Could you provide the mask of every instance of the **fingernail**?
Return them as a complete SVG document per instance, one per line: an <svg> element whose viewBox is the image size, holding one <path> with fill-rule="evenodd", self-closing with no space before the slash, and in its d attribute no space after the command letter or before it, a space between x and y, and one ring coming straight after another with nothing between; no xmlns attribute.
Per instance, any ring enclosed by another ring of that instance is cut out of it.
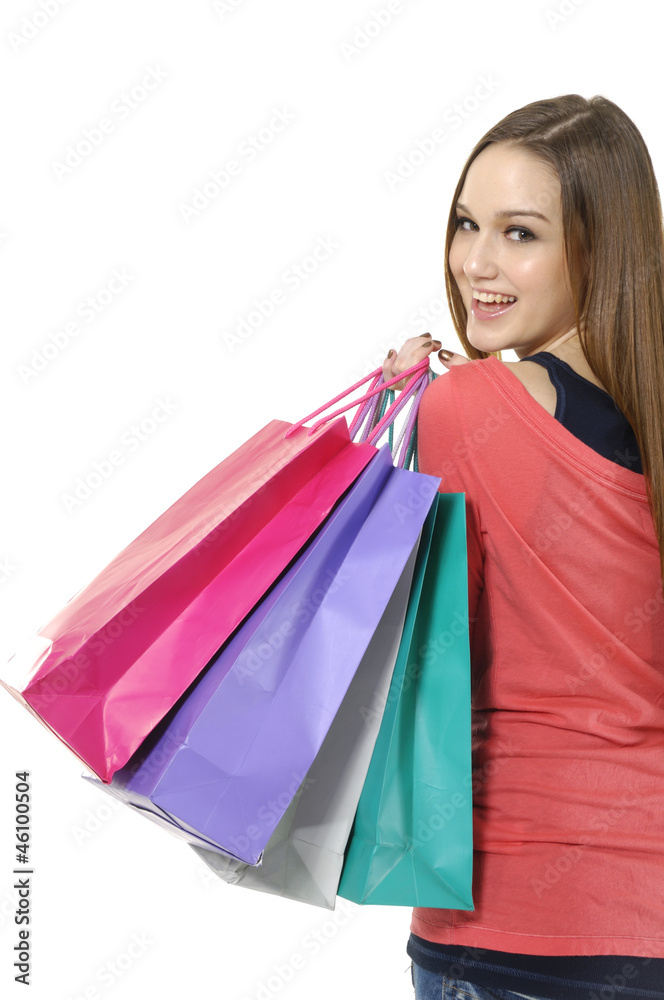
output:
<svg viewBox="0 0 664 1000"><path fill-rule="evenodd" d="M394 353L394 349L390 349L390 350L388 353L386 360L389 360L395 352Z"/></svg>
<svg viewBox="0 0 664 1000"><path fill-rule="evenodd" d="M441 342L436 340L432 340L431 345L432 349L437 350L436 346L437 344L440 348Z"/></svg>
<svg viewBox="0 0 664 1000"><path fill-rule="evenodd" d="M421 336L426 337L431 337L431 334L429 333L426 333L421 335Z"/></svg>
<svg viewBox="0 0 664 1000"><path fill-rule="evenodd" d="M438 356L441 362L447 362L451 360L455 353L445 349L438 350Z"/></svg>

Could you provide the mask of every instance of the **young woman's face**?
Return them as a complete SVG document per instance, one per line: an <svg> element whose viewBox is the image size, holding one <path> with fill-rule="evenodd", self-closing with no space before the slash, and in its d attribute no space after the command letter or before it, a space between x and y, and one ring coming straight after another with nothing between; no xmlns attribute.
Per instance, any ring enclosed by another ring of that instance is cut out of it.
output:
<svg viewBox="0 0 664 1000"><path fill-rule="evenodd" d="M520 358L549 347L574 328L575 322L568 272L564 260L560 183L554 171L540 159L505 143L492 143L479 154L470 166L456 207L457 227L450 249L449 263L468 314L466 333L469 341L476 349L488 352L513 349ZM488 304L477 300L480 293L498 294L516 301Z"/></svg>

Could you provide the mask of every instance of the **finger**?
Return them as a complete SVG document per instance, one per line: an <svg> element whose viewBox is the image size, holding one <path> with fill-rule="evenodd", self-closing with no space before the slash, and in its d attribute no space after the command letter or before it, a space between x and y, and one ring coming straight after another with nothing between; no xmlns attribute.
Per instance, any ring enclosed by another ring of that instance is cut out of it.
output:
<svg viewBox="0 0 664 1000"><path fill-rule="evenodd" d="M425 340L420 345L413 345L419 350L423 350L430 352L438 350L442 347L442 343L440 341L433 339L431 333L427 333L420 336Z"/></svg>
<svg viewBox="0 0 664 1000"><path fill-rule="evenodd" d="M443 349L438 351L438 359L447 367L453 366L466 363L470 361L470 359L462 355L448 350Z"/></svg>
<svg viewBox="0 0 664 1000"><path fill-rule="evenodd" d="M441 342L433 340L430 333L426 333L414 338L410 338L405 342L394 361L393 370L397 373L408 369L418 364L431 353L432 350L442 347Z"/></svg>
<svg viewBox="0 0 664 1000"><path fill-rule="evenodd" d="M396 353L394 349L390 349L383 363L382 370L383 368L383 379L387 382L394 374L392 368L393 362L396 357Z"/></svg>
<svg viewBox="0 0 664 1000"><path fill-rule="evenodd" d="M383 364L383 380L386 382L397 376L403 371L412 366L411 362L405 363L397 363L399 357L403 350L398 354L391 348ZM389 389L400 391L406 386L409 379L405 378L394 384Z"/></svg>
<svg viewBox="0 0 664 1000"><path fill-rule="evenodd" d="M431 334L427 333L408 339L397 353L391 348L383 364L383 377L386 382L419 364L430 354L441 347L441 343L432 339ZM390 387L400 392L408 383L408 377L404 378Z"/></svg>

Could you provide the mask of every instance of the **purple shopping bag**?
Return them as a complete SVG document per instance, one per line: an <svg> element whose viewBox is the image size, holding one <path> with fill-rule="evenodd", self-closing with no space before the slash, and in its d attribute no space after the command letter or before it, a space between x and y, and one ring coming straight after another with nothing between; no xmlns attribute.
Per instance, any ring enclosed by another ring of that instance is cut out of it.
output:
<svg viewBox="0 0 664 1000"><path fill-rule="evenodd" d="M439 479L393 467L390 452L386 446L378 452L301 555L235 633L182 700L122 770L117 771L107 790L193 843L257 865L266 844L314 760L418 540L425 517L437 493Z"/></svg>

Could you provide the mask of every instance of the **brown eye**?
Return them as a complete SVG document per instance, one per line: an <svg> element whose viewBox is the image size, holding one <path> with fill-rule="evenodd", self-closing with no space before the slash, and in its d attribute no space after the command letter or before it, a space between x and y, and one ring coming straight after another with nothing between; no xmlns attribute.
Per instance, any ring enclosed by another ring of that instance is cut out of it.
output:
<svg viewBox="0 0 664 1000"><path fill-rule="evenodd" d="M523 238L516 239L511 239L512 242L528 242L536 238L530 230L522 227L511 227L505 231L507 235L513 233L523 234Z"/></svg>

